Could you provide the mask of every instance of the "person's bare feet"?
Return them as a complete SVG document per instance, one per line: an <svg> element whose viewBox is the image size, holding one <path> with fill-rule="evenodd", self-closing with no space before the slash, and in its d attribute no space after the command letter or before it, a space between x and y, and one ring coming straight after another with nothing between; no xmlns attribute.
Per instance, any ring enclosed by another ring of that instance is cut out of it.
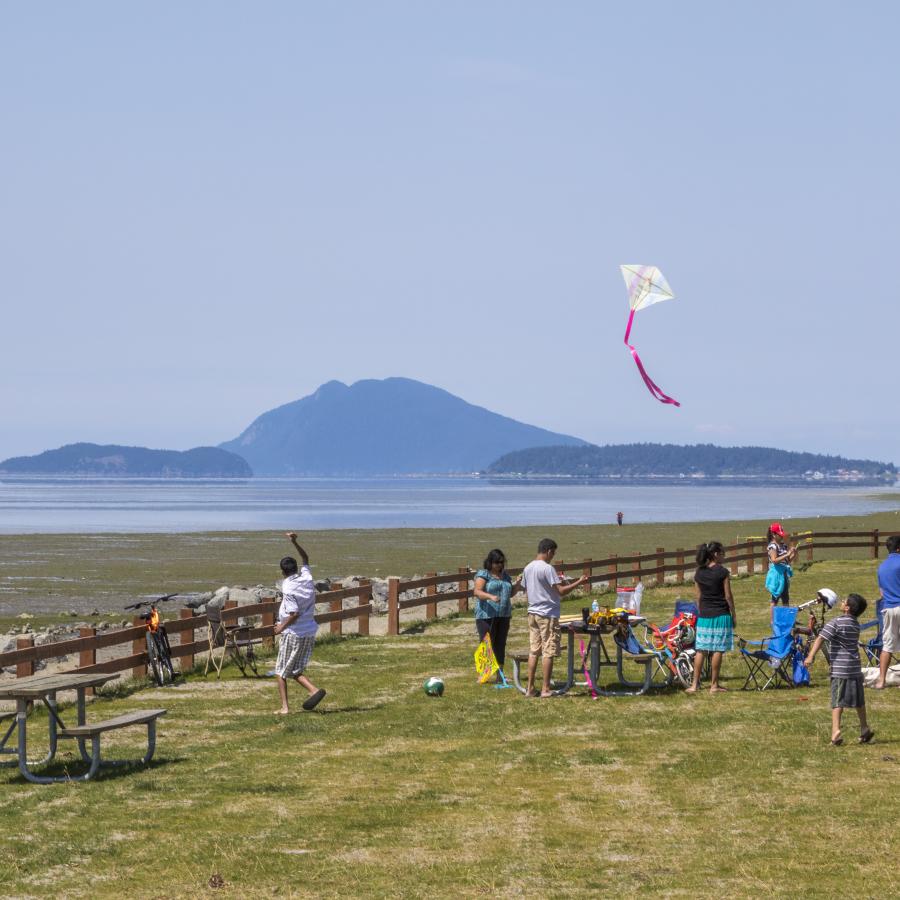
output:
<svg viewBox="0 0 900 900"><path fill-rule="evenodd" d="M831 740L831 744L835 746L839 746L843 744L843 740L841 731L837 731L837 732L833 734Z"/></svg>
<svg viewBox="0 0 900 900"><path fill-rule="evenodd" d="M536 692L532 689L530 690L526 690L524 696L531 698L533 698L537 696Z"/></svg>
<svg viewBox="0 0 900 900"><path fill-rule="evenodd" d="M278 715L284 716L289 714L289 709L285 708L281 708L283 709L276 710L273 714Z"/></svg>
<svg viewBox="0 0 900 900"><path fill-rule="evenodd" d="M549 698L553 696L552 692L545 692L541 691L540 698L545 699L545 698Z"/></svg>
<svg viewBox="0 0 900 900"><path fill-rule="evenodd" d="M719 685L715 685L710 687L710 693L727 692L728 689Z"/></svg>
<svg viewBox="0 0 900 900"><path fill-rule="evenodd" d="M692 686L692 687L685 689L684 693L689 694L696 694L697 692L697 688Z"/></svg>
<svg viewBox="0 0 900 900"><path fill-rule="evenodd" d="M873 688L877 690L881 690L885 688L885 686L886 686L884 682L879 683L877 680L873 686Z"/></svg>

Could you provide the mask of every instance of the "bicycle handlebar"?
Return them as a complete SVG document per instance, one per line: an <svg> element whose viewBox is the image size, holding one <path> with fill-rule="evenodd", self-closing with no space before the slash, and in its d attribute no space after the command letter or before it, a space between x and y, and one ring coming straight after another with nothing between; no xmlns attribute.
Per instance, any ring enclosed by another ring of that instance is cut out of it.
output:
<svg viewBox="0 0 900 900"><path fill-rule="evenodd" d="M138 602L124 607L125 610L136 610L145 607L151 607L159 603L167 602L176 597L179 596L179 593L172 593L174 594L165 595L155 599L139 601Z"/></svg>
<svg viewBox="0 0 900 900"><path fill-rule="evenodd" d="M828 601L818 597L817 597L802 604L797 607L798 611L806 609L816 604L826 605Z"/></svg>

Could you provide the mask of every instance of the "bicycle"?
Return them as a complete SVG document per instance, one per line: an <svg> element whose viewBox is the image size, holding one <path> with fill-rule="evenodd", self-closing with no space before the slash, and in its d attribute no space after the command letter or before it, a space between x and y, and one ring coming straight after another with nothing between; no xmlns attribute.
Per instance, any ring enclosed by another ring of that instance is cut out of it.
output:
<svg viewBox="0 0 900 900"><path fill-rule="evenodd" d="M827 611L834 608L838 600L837 595L828 588L818 590L815 598L798 606L798 612L810 609L807 626L796 625L793 630L794 635L804 637L806 641L801 641L801 651L806 655L825 624ZM830 665L830 655L827 641L822 644L822 652L825 659ZM815 610L817 605L821 607L818 617Z"/></svg>
<svg viewBox="0 0 900 900"><path fill-rule="evenodd" d="M169 601L179 595L175 593L154 599L142 601L126 606L124 610L137 610L147 607L147 612L141 614L140 618L146 622L146 640L148 660L148 670L155 683L161 687L168 681L174 681L177 676L172 664L171 652L166 629L160 618L157 604Z"/></svg>

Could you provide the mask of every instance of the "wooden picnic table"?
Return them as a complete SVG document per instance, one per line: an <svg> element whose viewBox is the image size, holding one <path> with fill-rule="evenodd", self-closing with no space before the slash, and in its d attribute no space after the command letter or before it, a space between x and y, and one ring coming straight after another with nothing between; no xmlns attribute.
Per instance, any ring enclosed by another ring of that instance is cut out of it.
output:
<svg viewBox="0 0 900 900"><path fill-rule="evenodd" d="M611 656L604 642L604 637L616 634L618 625L588 625L579 617L567 617L560 621L561 631L567 637L566 658L566 680L561 684L555 682L552 693L557 696L567 693L573 686L587 686L587 682L576 681L575 650L575 635L585 635L589 638L584 661L587 667L596 692L602 696L636 696L645 693L649 688L653 675L654 654L628 654L619 642L614 640L614 650ZM513 682L520 692L525 693L525 688L521 680L521 666L527 662L528 652L512 654L513 666ZM623 666L626 659L644 667L644 677L638 681L630 680L624 675ZM619 687L603 687L600 683L601 670L605 668L614 668ZM646 621L645 617L630 615L628 621L630 626Z"/></svg>
<svg viewBox="0 0 900 900"><path fill-rule="evenodd" d="M14 719L0 742L0 752L16 754L19 771L28 780L35 783L46 783L89 780L101 766L99 737L102 732L137 724L146 724L148 728L148 751L141 762L148 763L155 749L155 722L166 710L147 710L121 716L111 720L90 724L86 722L86 689L97 687L117 677L114 673L92 673L65 672L53 674L35 675L0 684L0 699L14 699L17 707ZM76 739L82 759L91 766L84 775L55 777L34 775L30 767L48 764L55 758L60 737ZM28 707L36 701L42 702L48 711L49 746L47 755L41 760L29 762L27 755L27 723ZM58 711L57 693L74 689L77 694L77 726L67 728ZM17 731L17 751L11 751L4 748L13 731ZM86 743L89 738L92 743L91 753L87 751ZM106 765L120 764L107 761ZM4 765L16 765L7 761Z"/></svg>

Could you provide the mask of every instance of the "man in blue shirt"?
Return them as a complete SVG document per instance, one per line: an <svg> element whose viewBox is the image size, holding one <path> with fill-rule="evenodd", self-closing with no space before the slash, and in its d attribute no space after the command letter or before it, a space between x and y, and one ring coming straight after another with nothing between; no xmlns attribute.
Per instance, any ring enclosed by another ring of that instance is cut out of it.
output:
<svg viewBox="0 0 900 900"><path fill-rule="evenodd" d="M877 690L884 688L888 668L893 654L900 651L900 535L894 535L885 540L888 551L888 557L878 568L878 580L882 598L882 635L883 643L879 662L880 666L879 678L874 686Z"/></svg>

